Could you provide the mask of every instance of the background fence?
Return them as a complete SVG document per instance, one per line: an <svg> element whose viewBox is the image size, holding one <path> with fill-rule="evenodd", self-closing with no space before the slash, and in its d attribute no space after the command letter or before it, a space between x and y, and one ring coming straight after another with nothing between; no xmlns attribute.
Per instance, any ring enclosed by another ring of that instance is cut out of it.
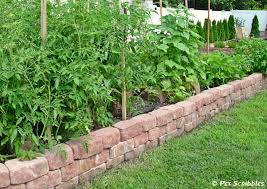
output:
<svg viewBox="0 0 267 189"><path fill-rule="evenodd" d="M235 18L240 18L245 21L244 23L245 31L245 35L249 35L251 30L252 20L255 15L257 15L259 20L259 27L260 31L265 31L265 30L267 26L267 11L265 10L242 10L222 11L212 11L211 9L211 20L217 20L215 21L226 19L228 19L230 15L234 15ZM189 11L193 16L189 19L194 20L195 24L197 21L201 21L202 25L204 24L204 20L208 17L208 11L206 10L200 10L190 9ZM148 8L156 10L152 14L150 19L150 23L155 24L160 24L159 8L154 6L153 6L153 2L149 1L145 3ZM175 8L163 8L163 15L167 15L175 11Z"/></svg>

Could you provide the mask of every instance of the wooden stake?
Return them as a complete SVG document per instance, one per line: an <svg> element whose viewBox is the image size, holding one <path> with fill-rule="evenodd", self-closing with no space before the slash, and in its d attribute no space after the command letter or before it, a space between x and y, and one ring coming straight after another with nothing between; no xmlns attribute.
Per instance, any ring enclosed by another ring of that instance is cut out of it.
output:
<svg viewBox="0 0 267 189"><path fill-rule="evenodd" d="M122 90L122 120L126 120L127 118L127 93L126 88L125 73L125 63L126 65L125 57L125 53L123 48L121 56L122 69L123 73Z"/></svg>
<svg viewBox="0 0 267 189"><path fill-rule="evenodd" d="M122 48L121 53L121 57L122 71L123 75L121 76L123 77L122 80L122 94L121 92L122 98L122 120L126 120L127 118L127 96L126 81L126 77L125 79L126 75L125 71L126 63L125 52L125 48ZM124 7L123 12L123 14L127 14L127 11ZM124 40L124 43L126 43L126 39L127 35ZM126 32L125 29L124 32Z"/></svg>
<svg viewBox="0 0 267 189"><path fill-rule="evenodd" d="M45 42L47 38L47 11L46 0L41 0L41 34L42 42Z"/></svg>
<svg viewBox="0 0 267 189"><path fill-rule="evenodd" d="M210 0L208 0L208 18L207 33L207 51L208 55L210 51L210 43L209 45L210 41Z"/></svg>
<svg viewBox="0 0 267 189"><path fill-rule="evenodd" d="M163 14L163 4L162 0L160 0L160 20L162 18Z"/></svg>
<svg viewBox="0 0 267 189"><path fill-rule="evenodd" d="M185 6L188 10L188 0L185 0Z"/></svg>

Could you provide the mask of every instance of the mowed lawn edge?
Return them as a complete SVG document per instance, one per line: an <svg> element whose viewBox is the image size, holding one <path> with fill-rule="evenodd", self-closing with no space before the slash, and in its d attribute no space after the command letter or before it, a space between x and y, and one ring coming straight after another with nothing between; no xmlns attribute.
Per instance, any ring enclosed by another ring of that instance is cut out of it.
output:
<svg viewBox="0 0 267 189"><path fill-rule="evenodd" d="M101 189L105 188L116 189L153 189L164 189L175 188L179 189L220 188L224 188L223 181L231 182L232 187L226 188L243 188L238 186L233 187L236 183L241 184L251 182L263 182L266 184L262 188L267 187L267 90L259 94L248 101L237 105L226 112L219 114L208 122L201 125L191 133L186 134L181 137L172 139L161 146L146 152L138 159L134 161L128 162L95 178L92 182L79 188L86 188Z"/></svg>

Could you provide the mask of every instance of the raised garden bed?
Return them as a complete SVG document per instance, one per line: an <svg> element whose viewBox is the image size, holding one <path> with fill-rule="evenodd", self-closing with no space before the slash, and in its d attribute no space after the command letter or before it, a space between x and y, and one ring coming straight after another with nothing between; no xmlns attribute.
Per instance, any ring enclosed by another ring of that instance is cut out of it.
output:
<svg viewBox="0 0 267 189"><path fill-rule="evenodd" d="M10 189L17 188L28 189L36 188L40 189L53 188L59 189L64 188L72 188L79 184L88 182L95 176L102 173L108 169L115 167L125 161L139 157L144 151L162 144L167 140L171 138L180 136L191 131L204 121L209 119L218 113L226 110L237 103L247 99L254 95L258 91L262 89L264 80L262 74L253 74L243 79L234 81L224 85L207 90L182 102L162 107L149 113L144 114L134 117L129 120L118 122L111 127L105 128L92 132L91 135L84 136L77 140L58 145L36 159L28 161L21 161L17 159L7 161L3 164L0 164L0 188Z"/></svg>

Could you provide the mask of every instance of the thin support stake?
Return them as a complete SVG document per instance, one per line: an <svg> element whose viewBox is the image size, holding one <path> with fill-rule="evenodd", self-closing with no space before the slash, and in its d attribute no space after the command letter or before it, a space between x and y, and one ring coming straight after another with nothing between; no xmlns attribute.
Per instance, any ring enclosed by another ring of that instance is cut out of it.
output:
<svg viewBox="0 0 267 189"><path fill-rule="evenodd" d="M127 118L127 95L126 88L125 73L125 53L123 48L121 58L122 65L123 75L122 90L122 120L126 120Z"/></svg>
<svg viewBox="0 0 267 189"><path fill-rule="evenodd" d="M47 9L46 0L41 0L41 34L42 42L45 42L47 37Z"/></svg>
<svg viewBox="0 0 267 189"><path fill-rule="evenodd" d="M208 0L208 18L207 33L207 51L209 55L210 49L210 0Z"/></svg>

